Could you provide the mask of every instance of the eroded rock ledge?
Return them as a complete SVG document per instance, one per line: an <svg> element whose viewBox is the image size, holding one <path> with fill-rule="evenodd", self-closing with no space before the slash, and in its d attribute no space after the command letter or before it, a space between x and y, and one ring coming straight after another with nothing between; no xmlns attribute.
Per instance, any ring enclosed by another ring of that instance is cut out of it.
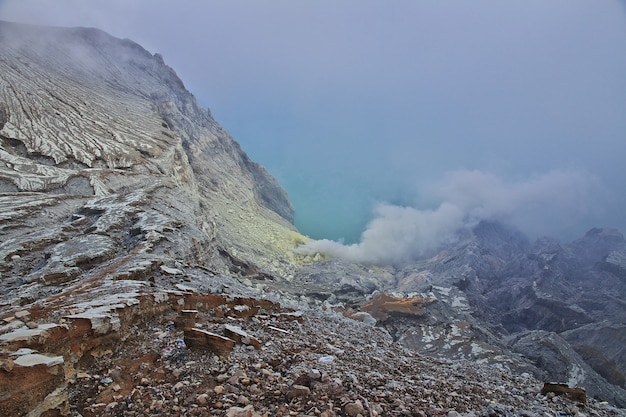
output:
<svg viewBox="0 0 626 417"><path fill-rule="evenodd" d="M13 315L4 317L0 338L0 386L4 387L0 401L0 412L4 415L21 415L31 411L33 404L46 404L67 414L70 405L67 387L76 381L77 375L90 370L89 365L97 358L119 351L122 345L134 337L133 329L145 322L162 323L169 320L179 325L181 331L185 326L185 316L192 310L204 316L209 323L212 318L248 319L253 316L269 320L293 319L287 314L289 310L272 301L255 298L207 294L200 294L187 290L155 291L147 284L141 282L116 280L103 283L97 288L102 298L93 298L95 293L85 294L88 300L68 305L42 304L37 309L16 311ZM235 343L252 343L260 347L259 342L245 334L243 330L227 325L225 329L230 338L222 336L223 340L231 343L230 351ZM199 344L199 347L224 353L219 347ZM51 317L60 317L56 323L44 322ZM139 338L135 343L143 343Z"/></svg>
<svg viewBox="0 0 626 417"><path fill-rule="evenodd" d="M198 293L185 288L165 291L134 281L109 281L109 297L85 299L62 308L56 315L32 309L16 311L2 320L13 328L0 337L0 382L5 389L0 404L2 415L78 415L87 416L198 415L285 415L291 413L326 416L391 415L544 415L550 413L617 415L618 410L591 400L581 405L577 399L540 394L543 385L528 374L516 375L502 368L461 361L436 361L404 349L384 331L334 313L306 309L297 312L273 300L237 295L236 281L223 280L235 286L227 293ZM192 339L192 334L212 335L212 341L201 338ZM53 316L61 318L55 323L44 320Z"/></svg>

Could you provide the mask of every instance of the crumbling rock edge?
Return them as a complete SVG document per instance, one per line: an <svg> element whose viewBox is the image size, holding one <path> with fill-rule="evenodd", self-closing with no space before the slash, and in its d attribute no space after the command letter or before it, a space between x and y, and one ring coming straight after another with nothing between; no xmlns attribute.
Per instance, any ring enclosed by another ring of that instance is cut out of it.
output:
<svg viewBox="0 0 626 417"><path fill-rule="evenodd" d="M261 415L282 415L295 412L332 416L411 414L444 415L454 411L462 415L543 415L547 412L594 415L619 415L620 411L591 399L585 404L578 399L540 394L542 384L527 374L516 374L504 367L482 365L467 361L437 361L402 348L385 331L329 311L304 309L299 312L274 300L250 297L249 291L226 279L233 286L229 293L215 294L159 289L146 285L134 286L135 291L124 291L109 299L82 301L64 310L79 309L81 313L65 314L59 323L32 323L5 334L1 342L2 360L0 375L2 386L11 388L0 398L0 411L6 415L46 415L53 412L62 415L102 416L167 414L184 415L233 415L240 408ZM31 366L23 366L14 359L23 355L39 355L50 359ZM214 335L221 345L188 339L189 332ZM35 312L18 310L8 322L33 318ZM285 295L285 305L296 301Z"/></svg>

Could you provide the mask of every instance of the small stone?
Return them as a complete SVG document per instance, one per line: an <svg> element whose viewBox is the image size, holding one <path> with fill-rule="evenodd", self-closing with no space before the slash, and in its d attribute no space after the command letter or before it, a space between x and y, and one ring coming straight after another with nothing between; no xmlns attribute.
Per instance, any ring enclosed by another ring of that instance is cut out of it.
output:
<svg viewBox="0 0 626 417"><path fill-rule="evenodd" d="M111 386L111 389L115 392L119 392L121 390L121 386L119 384L115 384Z"/></svg>
<svg viewBox="0 0 626 417"><path fill-rule="evenodd" d="M221 374L217 376L216 380L219 384L220 383L227 381L230 377L229 378L228 374Z"/></svg>
<svg viewBox="0 0 626 417"><path fill-rule="evenodd" d="M163 266L160 266L160 270L164 273L168 275L181 275L184 273L180 269L171 267L165 265L161 265Z"/></svg>
<svg viewBox="0 0 626 417"><path fill-rule="evenodd" d="M218 394L222 394L225 390L224 386L220 385L218 385L213 388L214 393L220 395Z"/></svg>
<svg viewBox="0 0 626 417"><path fill-rule="evenodd" d="M184 383L179 381L179 382L176 383L173 388L175 390L179 390L185 386L185 384Z"/></svg>
<svg viewBox="0 0 626 417"><path fill-rule="evenodd" d="M161 411L163 408L163 400L154 400L150 407L151 410L157 411Z"/></svg>
<svg viewBox="0 0 626 417"><path fill-rule="evenodd" d="M259 340L253 337L246 332L238 326L229 325L225 325L224 330L225 335L229 338L236 341L237 343L241 343L245 345L250 345L259 351L261 348L261 344Z"/></svg>
<svg viewBox="0 0 626 417"><path fill-rule="evenodd" d="M179 378L183 372L183 370L178 368L172 372L172 374L175 378Z"/></svg>
<svg viewBox="0 0 626 417"><path fill-rule="evenodd" d="M349 403L344 406L344 411L348 416L353 417L357 417L358 415L362 415L366 412L360 400L356 400L355 402Z"/></svg>
<svg viewBox="0 0 626 417"><path fill-rule="evenodd" d="M25 323L28 328L32 329L36 329L40 326L38 324L32 321L29 321Z"/></svg>
<svg viewBox="0 0 626 417"><path fill-rule="evenodd" d="M295 397L300 397L309 396L311 392L309 388L305 386L295 384L291 386L286 396L290 399L297 398Z"/></svg>
<svg viewBox="0 0 626 417"><path fill-rule="evenodd" d="M7 359L0 361L0 369L2 369L7 372L11 372L13 370L14 366L14 361L11 359Z"/></svg>
<svg viewBox="0 0 626 417"><path fill-rule="evenodd" d="M26 310L22 310L15 313L14 316L19 319L26 319L30 316L30 312Z"/></svg>
<svg viewBox="0 0 626 417"><path fill-rule="evenodd" d="M315 369L311 369L308 374L309 377L314 380L320 380L321 378L321 373L319 370Z"/></svg>
<svg viewBox="0 0 626 417"><path fill-rule="evenodd" d="M242 395L240 395L237 400L237 404L244 405L244 406L249 404L250 402L250 401L246 396Z"/></svg>
<svg viewBox="0 0 626 417"><path fill-rule="evenodd" d="M134 387L130 395L130 398L135 402L139 401L141 398L141 393L139 389L135 388Z"/></svg>
<svg viewBox="0 0 626 417"><path fill-rule="evenodd" d="M229 408L226 412L226 417L251 417L255 414L252 406L250 405L249 405L244 408L237 407L233 407Z"/></svg>
<svg viewBox="0 0 626 417"><path fill-rule="evenodd" d="M335 360L335 356L331 355L326 355L322 356L317 360L321 363L331 363Z"/></svg>
<svg viewBox="0 0 626 417"><path fill-rule="evenodd" d="M461 416L457 411L453 410L452 410L447 413L447 417L461 417Z"/></svg>
<svg viewBox="0 0 626 417"><path fill-rule="evenodd" d="M354 320L373 326L376 325L377 321L370 313L364 312L359 312L352 314L350 317Z"/></svg>
<svg viewBox="0 0 626 417"><path fill-rule="evenodd" d="M200 395L196 398L196 402L200 405L206 405L207 403L208 394L205 393Z"/></svg>

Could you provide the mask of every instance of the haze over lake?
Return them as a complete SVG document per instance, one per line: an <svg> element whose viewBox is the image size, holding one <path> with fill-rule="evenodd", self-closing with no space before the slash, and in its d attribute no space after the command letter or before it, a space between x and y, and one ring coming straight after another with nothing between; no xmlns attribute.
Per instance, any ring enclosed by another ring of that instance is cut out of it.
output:
<svg viewBox="0 0 626 417"><path fill-rule="evenodd" d="M255 160L266 166L288 191L296 210L296 226L309 236L357 243L370 220L397 239L398 232L417 227L418 239L445 235L447 231L483 218L496 218L514 224L533 237L548 234L567 239L579 236L593 226L617 227L626 232L626 165L623 160L626 153L626 9L623 1L592 2L576 0L509 2L485 1L412 1L380 2L366 0L293 2L195 1L109 1L105 2L58 0L54 2L7 0L0 2L0 20L67 26L92 26L139 43L151 52L160 52L189 89Z"/></svg>

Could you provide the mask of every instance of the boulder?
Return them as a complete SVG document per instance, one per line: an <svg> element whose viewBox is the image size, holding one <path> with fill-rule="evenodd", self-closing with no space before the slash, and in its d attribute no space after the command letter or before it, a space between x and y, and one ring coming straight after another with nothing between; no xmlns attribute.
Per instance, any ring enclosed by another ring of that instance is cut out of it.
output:
<svg viewBox="0 0 626 417"><path fill-rule="evenodd" d="M184 331L184 341L187 346L192 349L206 349L215 353L221 356L228 356L235 346L235 341L229 338L201 329L195 328Z"/></svg>
<svg viewBox="0 0 626 417"><path fill-rule="evenodd" d="M225 325L224 328L225 335L229 338L241 344L254 346L253 347L259 351L261 348L261 344L259 340L254 337L250 335L238 326L229 325Z"/></svg>

